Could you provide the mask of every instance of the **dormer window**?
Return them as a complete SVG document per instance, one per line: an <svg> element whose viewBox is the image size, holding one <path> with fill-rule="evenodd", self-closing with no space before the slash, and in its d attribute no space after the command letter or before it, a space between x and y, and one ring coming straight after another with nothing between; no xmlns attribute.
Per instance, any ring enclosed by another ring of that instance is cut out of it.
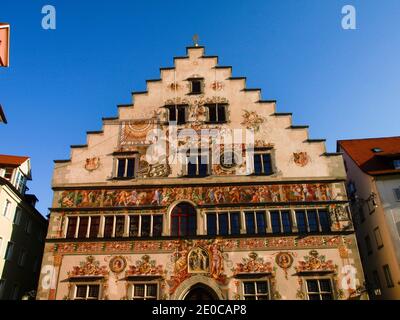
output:
<svg viewBox="0 0 400 320"><path fill-rule="evenodd" d="M168 110L168 121L171 122L175 122L179 125L187 123L186 122L186 115L187 105L175 105L171 106L166 106L166 107Z"/></svg>
<svg viewBox="0 0 400 320"><path fill-rule="evenodd" d="M382 149L377 147L375 148L370 149L373 151L371 152L377 153L381 153L382 151Z"/></svg>
<svg viewBox="0 0 400 320"><path fill-rule="evenodd" d="M203 79L201 78L191 78L190 80L189 78L190 84L190 94L199 94L203 93Z"/></svg>
<svg viewBox="0 0 400 320"><path fill-rule="evenodd" d="M224 104L209 104L205 106L208 108L208 122L215 123L222 123L226 122L226 105Z"/></svg>

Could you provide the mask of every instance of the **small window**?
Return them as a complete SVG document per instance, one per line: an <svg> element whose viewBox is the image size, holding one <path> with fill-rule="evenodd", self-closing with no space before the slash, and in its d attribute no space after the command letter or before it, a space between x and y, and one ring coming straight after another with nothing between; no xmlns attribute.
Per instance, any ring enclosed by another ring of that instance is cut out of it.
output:
<svg viewBox="0 0 400 320"><path fill-rule="evenodd" d="M319 209L318 212L319 221L322 233L323 232L330 232L331 230L331 225L329 213L327 210L323 209Z"/></svg>
<svg viewBox="0 0 400 320"><path fill-rule="evenodd" d="M154 237L158 237L162 236L163 224L163 216L161 215L154 215L153 218L153 225L152 236Z"/></svg>
<svg viewBox="0 0 400 320"><path fill-rule="evenodd" d="M220 212L216 213L212 212L207 214L207 234L212 236L215 235L226 235L231 234L235 235L240 234L240 212Z"/></svg>
<svg viewBox="0 0 400 320"><path fill-rule="evenodd" d="M306 215L304 210L299 210L297 211L296 212L296 216L298 232L301 233L307 233L307 226Z"/></svg>
<svg viewBox="0 0 400 320"><path fill-rule="evenodd" d="M270 175L273 173L272 168L271 159L271 155L268 153L255 153L254 156L254 174L259 175Z"/></svg>
<svg viewBox="0 0 400 320"><path fill-rule="evenodd" d="M377 270L375 270L371 273L373 274L373 278L374 284L373 282L374 287L373 288L375 297L381 295L381 283L379 275Z"/></svg>
<svg viewBox="0 0 400 320"><path fill-rule="evenodd" d="M14 243L10 242L8 242L8 243L5 255L5 260L11 261L13 257L14 245Z"/></svg>
<svg viewBox="0 0 400 320"><path fill-rule="evenodd" d="M90 284L92 285L77 285L76 287L75 296L75 300L99 300L100 286L101 285Z"/></svg>
<svg viewBox="0 0 400 320"><path fill-rule="evenodd" d="M78 237L79 238L86 238L87 232L88 227L89 217L80 217L79 220Z"/></svg>
<svg viewBox="0 0 400 320"><path fill-rule="evenodd" d="M389 266L390 265L384 265L383 268L384 273L388 289L389 288L395 287L394 286L394 285L391 273Z"/></svg>
<svg viewBox="0 0 400 320"><path fill-rule="evenodd" d="M202 87L203 81L200 79L192 79L190 80L191 86L191 94L201 94L202 92Z"/></svg>
<svg viewBox="0 0 400 320"><path fill-rule="evenodd" d="M250 211L245 213L246 232L248 235L257 234L265 234L266 232L266 216L265 218L266 212L264 211Z"/></svg>
<svg viewBox="0 0 400 320"><path fill-rule="evenodd" d="M291 233L292 231L292 225L291 220L290 211L286 210L284 211L280 211L276 210L278 211L271 211L270 213L271 221L272 233L276 234L283 233Z"/></svg>
<svg viewBox="0 0 400 320"><path fill-rule="evenodd" d="M14 219L13 223L16 225L20 225L21 221L22 213L22 209L19 207L17 207L15 212Z"/></svg>
<svg viewBox="0 0 400 320"><path fill-rule="evenodd" d="M18 265L21 267L24 267L26 262L27 257L27 253L28 254L26 250L21 250L18 261Z"/></svg>
<svg viewBox="0 0 400 320"><path fill-rule="evenodd" d="M377 147L373 148L370 150L375 153L381 153L382 151L382 149Z"/></svg>
<svg viewBox="0 0 400 320"><path fill-rule="evenodd" d="M89 235L90 238L97 238L98 236L100 224L100 217L98 216L93 216L95 217L91 217L91 219Z"/></svg>
<svg viewBox="0 0 400 320"><path fill-rule="evenodd" d="M33 224L32 220L29 219L29 217L27 221L26 220L26 224L25 231L29 234L33 233L32 232L32 228Z"/></svg>
<svg viewBox="0 0 400 320"><path fill-rule="evenodd" d="M117 216L116 219L115 236L118 237L122 237L124 236L125 224L125 216Z"/></svg>
<svg viewBox="0 0 400 320"><path fill-rule="evenodd" d="M171 122L176 122L177 125L181 125L186 123L186 121L187 105L174 105L170 106L166 106L166 107L168 110L168 121Z"/></svg>
<svg viewBox="0 0 400 320"><path fill-rule="evenodd" d="M129 232L129 236L132 237L137 237L139 234L139 215L132 215L131 217L130 215Z"/></svg>
<svg viewBox="0 0 400 320"><path fill-rule="evenodd" d="M192 177L204 177L208 175L209 171L209 157L207 149L202 151L200 149L197 154L189 154L187 158L187 176Z"/></svg>
<svg viewBox="0 0 400 320"><path fill-rule="evenodd" d="M12 176L14 171L14 168L13 168L7 167L9 168L5 168L5 173L4 178L9 181L11 181Z"/></svg>
<svg viewBox="0 0 400 320"><path fill-rule="evenodd" d="M383 247L383 243L381 235L379 228L380 227L376 227L374 230L374 234L376 243L378 249L381 249Z"/></svg>
<svg viewBox="0 0 400 320"><path fill-rule="evenodd" d="M158 296L158 285L155 283L138 283L136 284L132 284L131 289L131 299L134 300L157 300Z"/></svg>
<svg viewBox="0 0 400 320"><path fill-rule="evenodd" d="M331 280L329 279L314 279L310 280L306 281L308 300L333 300L333 293L332 289Z"/></svg>
<svg viewBox="0 0 400 320"><path fill-rule="evenodd" d="M269 294L269 282L267 281L244 281L243 284L243 294L244 300L268 300L270 299Z"/></svg>
<svg viewBox="0 0 400 320"><path fill-rule="evenodd" d="M208 108L208 122L217 123L222 123L226 122L226 105L222 104L210 104L205 106Z"/></svg>
<svg viewBox="0 0 400 320"><path fill-rule="evenodd" d="M400 159L397 159L393 161L394 168L397 170L400 170Z"/></svg>
<svg viewBox="0 0 400 320"><path fill-rule="evenodd" d="M317 232L319 231L317 215L317 211L315 210L307 210L307 216L309 232Z"/></svg>
<svg viewBox="0 0 400 320"><path fill-rule="evenodd" d="M3 211L3 216L4 216L8 218L8 215L11 204L11 203L7 198Z"/></svg>
<svg viewBox="0 0 400 320"><path fill-rule="evenodd" d="M400 201L400 187L395 189L394 188L394 193L395 199L396 201Z"/></svg>
<svg viewBox="0 0 400 320"><path fill-rule="evenodd" d="M141 236L144 237L149 237L151 232L151 216L149 215L142 215L141 218Z"/></svg>
<svg viewBox="0 0 400 320"><path fill-rule="evenodd" d="M117 161L117 178L134 178L135 176L135 158L118 158Z"/></svg>
<svg viewBox="0 0 400 320"><path fill-rule="evenodd" d="M114 216L107 216L106 218L105 216L104 234L104 238L111 238L113 236L114 220Z"/></svg>
<svg viewBox="0 0 400 320"><path fill-rule="evenodd" d="M369 236L367 235L365 238L365 244L368 255L371 255L373 253L371 241Z"/></svg>
<svg viewBox="0 0 400 320"><path fill-rule="evenodd" d="M71 238L75 238L76 229L77 225L77 217L69 217L68 220L68 224L67 229L66 238L71 239Z"/></svg>

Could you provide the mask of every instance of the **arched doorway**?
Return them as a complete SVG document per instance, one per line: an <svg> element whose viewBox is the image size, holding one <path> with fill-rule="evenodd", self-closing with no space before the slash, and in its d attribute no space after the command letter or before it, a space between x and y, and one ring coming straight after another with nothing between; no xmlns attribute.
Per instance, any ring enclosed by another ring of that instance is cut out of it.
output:
<svg viewBox="0 0 400 320"><path fill-rule="evenodd" d="M184 299L185 300L218 300L218 296L217 295L212 289L207 286L200 284L193 286L188 292Z"/></svg>
<svg viewBox="0 0 400 320"><path fill-rule="evenodd" d="M196 235L197 227L197 218L196 211L195 207L191 204L187 202L181 202L172 209L171 216L171 235L180 237L181 236L192 236Z"/></svg>

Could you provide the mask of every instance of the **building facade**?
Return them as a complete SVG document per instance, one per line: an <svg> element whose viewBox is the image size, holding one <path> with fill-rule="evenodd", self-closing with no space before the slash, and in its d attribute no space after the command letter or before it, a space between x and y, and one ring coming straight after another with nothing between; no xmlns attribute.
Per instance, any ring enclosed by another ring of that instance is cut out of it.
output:
<svg viewBox="0 0 400 320"><path fill-rule="evenodd" d="M31 179L31 174L30 159L26 157L4 155L0 155L0 274L0 299L9 300L15 300L20 299L25 295L36 290L40 272L40 268L47 228L47 221L35 208L37 199L34 195L26 194L27 186L27 181ZM35 293L30 295L34 297Z"/></svg>
<svg viewBox="0 0 400 320"><path fill-rule="evenodd" d="M400 137L381 138L348 140L338 141L338 150L343 152L348 174L348 186L357 237L360 245L360 252L371 298L376 299L400 299Z"/></svg>
<svg viewBox="0 0 400 320"><path fill-rule="evenodd" d="M54 195L37 299L185 299L189 300L226 299L365 299L364 279L347 199L345 184L346 176L341 154L326 152L324 140L309 140L307 126L293 126L290 113L277 113L275 101L262 100L260 90L246 88L245 77L232 77L232 67L218 65L218 57L205 55L204 46L187 47L187 56L174 58L174 67L160 69L161 79L147 80L147 92L133 92L131 104L118 106L118 117L104 118L102 131L87 132L87 144L71 146L71 159L56 161L52 184Z"/></svg>

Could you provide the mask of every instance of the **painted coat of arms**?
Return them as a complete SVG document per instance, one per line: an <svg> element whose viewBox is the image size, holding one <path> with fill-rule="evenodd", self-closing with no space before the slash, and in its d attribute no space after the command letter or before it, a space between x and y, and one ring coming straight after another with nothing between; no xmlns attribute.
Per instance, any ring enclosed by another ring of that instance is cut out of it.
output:
<svg viewBox="0 0 400 320"><path fill-rule="evenodd" d="M305 167L310 161L310 158L307 152L299 152L297 153L293 153L293 162L297 165L301 167Z"/></svg>
<svg viewBox="0 0 400 320"><path fill-rule="evenodd" d="M95 170L99 168L100 164L100 158L98 157L94 157L92 158L87 158L85 162L84 168L88 171L90 172Z"/></svg>

